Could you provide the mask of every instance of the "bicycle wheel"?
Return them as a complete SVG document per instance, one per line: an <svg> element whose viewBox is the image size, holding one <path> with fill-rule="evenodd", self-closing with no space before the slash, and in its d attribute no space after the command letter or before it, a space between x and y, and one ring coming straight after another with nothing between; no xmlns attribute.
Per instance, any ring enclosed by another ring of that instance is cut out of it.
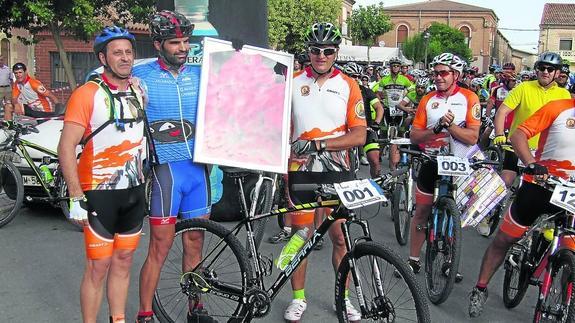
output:
<svg viewBox="0 0 575 323"><path fill-rule="evenodd" d="M524 246L518 245L514 245L509 251L504 264L505 271L503 285L503 299L504 305L508 308L513 308L520 304L529 286L529 278L530 274L526 265L528 254Z"/></svg>
<svg viewBox="0 0 575 323"><path fill-rule="evenodd" d="M408 242L409 238L410 223L411 221L410 215L408 211L408 203L410 203L407 198L407 189L403 183L397 183L393 192L392 199L392 206L391 210L394 224L395 231L395 235L396 239L400 245L404 245Z"/></svg>
<svg viewBox="0 0 575 323"><path fill-rule="evenodd" d="M14 219L19 212L22 205L24 194L24 189L22 177L16 166L10 160L0 161L0 227L4 226Z"/></svg>
<svg viewBox="0 0 575 323"><path fill-rule="evenodd" d="M356 245L351 252L345 255L339 266L336 277L336 286L335 295L337 315L339 322L349 322L346 312L346 303L351 303L356 309L360 310L360 296L366 307L362 314L362 321L405 322L431 322L427 300L415 276L404 260L392 250L383 245L373 242L364 242ZM350 275L353 269L357 275L360 286L355 285L355 280ZM346 302L346 286L349 279L349 285L354 285L349 287L349 302ZM394 275L395 271L400 273L399 278ZM350 268L350 262L354 264L354 268ZM361 293L358 293L358 288L361 288Z"/></svg>
<svg viewBox="0 0 575 323"><path fill-rule="evenodd" d="M256 208L256 214L263 214L271 212L273 201L273 183L268 180L264 180L260 188L260 192ZM268 217L252 222L252 228L254 236L254 240L257 250L259 248L263 239L266 224L268 220ZM254 202L254 189L252 192L250 200Z"/></svg>
<svg viewBox="0 0 575 323"><path fill-rule="evenodd" d="M164 265L161 270L161 275L155 293L153 301L153 309L160 322L184 322L189 308L201 303L209 316L221 322L247 319L249 309L244 301L252 271L247 259L247 253L239 240L224 227L216 222L205 219L192 219L176 223L175 238ZM203 244L201 253L202 261L191 270L182 271L183 261L190 261L195 254L191 254L183 257L184 251L183 242L188 234L200 234L203 238Z"/></svg>
<svg viewBox="0 0 575 323"><path fill-rule="evenodd" d="M534 323L551 322L575 322L575 312L574 305L572 301L573 295L573 289L575 281L575 257L571 251L565 250L561 250L552 260L551 273L545 272L544 277L548 275L550 280L548 284L540 284L540 292L537 304L535 308L534 319Z"/></svg>
<svg viewBox="0 0 575 323"><path fill-rule="evenodd" d="M66 183L60 170L58 170L56 178L54 183L57 188L57 192L59 199L58 205L62 211L65 218L70 224L72 224L75 229L79 231L83 231L83 226L77 222L70 219L69 212L69 195Z"/></svg>
<svg viewBox="0 0 575 323"><path fill-rule="evenodd" d="M432 303L437 304L443 303L449 296L452 291L459 265L461 250L461 230L460 213L456 206L455 201L449 197L441 197L434 207L438 213L438 227L433 227L433 221L429 221L428 230L428 235L425 258L425 273L427 293Z"/></svg>

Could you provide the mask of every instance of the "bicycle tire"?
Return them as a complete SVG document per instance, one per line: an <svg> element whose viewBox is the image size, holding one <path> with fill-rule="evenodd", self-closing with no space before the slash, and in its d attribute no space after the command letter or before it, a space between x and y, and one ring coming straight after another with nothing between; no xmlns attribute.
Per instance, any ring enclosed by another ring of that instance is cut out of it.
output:
<svg viewBox="0 0 575 323"><path fill-rule="evenodd" d="M194 218L176 223L175 240L169 252L165 263L161 270L161 276L153 298L153 311L160 322L165 323L179 322L185 319L188 310L189 300L198 296L209 315L221 321L225 321L237 319L238 321L249 320L249 306L243 303L243 299L250 286L250 281L252 277L252 270L248 260L247 252L238 239L227 229L218 223L207 219ZM196 269L192 274L200 279L194 282L199 282L207 286L207 291L194 287L190 279L193 275L182 274L183 247L181 238L185 232L200 232L204 234L202 251L212 251L218 248L216 252L210 253L202 252L203 267ZM237 300L225 299L222 293L209 282L229 286L242 291ZM230 301L222 306L214 306L212 302L217 300ZM230 268L230 261L237 261L236 268ZM227 308L234 313L220 313ZM212 290L219 294L210 293Z"/></svg>
<svg viewBox="0 0 575 323"><path fill-rule="evenodd" d="M446 301L452 291L459 266L461 251L461 226L460 213L452 197L442 196L433 207L435 208L450 220L453 234L450 240L445 234L431 242L429 228L428 233L426 250L425 277L427 294L431 302L437 305ZM433 265L440 254L446 254L445 261L440 262L440 268L435 268ZM435 287L436 283L441 283L442 280L446 282L438 288ZM438 239L442 241L441 246L437 243ZM431 221L428 227L433 229Z"/></svg>
<svg viewBox="0 0 575 323"><path fill-rule="evenodd" d="M264 180L260 188L260 194L257 203L256 214L263 214L271 212L273 201L273 183L268 180ZM252 222L252 228L254 236L255 248L259 250L264 234L266 225L269 218L267 217ZM254 200L253 195L250 201ZM247 247L247 240L246 245Z"/></svg>
<svg viewBox="0 0 575 323"><path fill-rule="evenodd" d="M24 189L23 180L20 172L12 162L8 160L0 161L0 228L11 222L16 216L21 208L24 196Z"/></svg>
<svg viewBox="0 0 575 323"><path fill-rule="evenodd" d="M395 236L397 241L401 246L406 245L409 239L410 222L411 218L408 211L408 207L407 203L411 203L407 199L407 195L406 191L407 189L403 183L397 183L394 188L392 196L392 204L391 211L393 219L395 232Z"/></svg>
<svg viewBox="0 0 575 323"><path fill-rule="evenodd" d="M350 263L354 263L362 286L362 296L368 306L367 311L373 317L362 317L362 320L375 320L399 322L412 315L413 319L407 318L407 321L424 323L431 322L428 304L425 295L412 271L396 252L381 244L370 241L356 244L352 251L346 254L340 263L337 273L335 295L337 316L339 322L349 322L346 312L345 292L348 279L351 285L355 283L349 276L351 270ZM369 287L375 287L373 280L374 275L367 276L362 268L365 260L367 261L367 270L373 269L373 261L376 260L383 285L384 295L374 295L370 297ZM395 314L394 320L377 316L384 312L390 312L386 309L376 308L369 308L379 303L381 307L390 305L390 308L395 312L390 315ZM349 301L359 310L359 305L356 289L349 287ZM397 310L404 309L403 315L397 315ZM397 278L393 273L397 271L401 275ZM407 303L412 304L413 308L407 308ZM381 303L381 297L386 298ZM391 304L393 299L395 303Z"/></svg>
<svg viewBox="0 0 575 323"><path fill-rule="evenodd" d="M69 195L67 185L61 172L62 171L57 171L57 175L55 180L55 184L57 187L57 192L59 199L58 205L60 208L65 218L73 227L75 229L79 231L83 231L83 226L79 223L71 219L69 215L70 214L69 209Z"/></svg>
<svg viewBox="0 0 575 323"><path fill-rule="evenodd" d="M571 251L567 250L561 250L549 261L552 261L551 268L551 280L549 284L549 290L544 297L539 296L534 315L533 323L552 322L575 322L575 304L573 304L573 286L575 283L575 257ZM558 293L556 292L560 291L559 296L561 304L549 305L547 303L553 295ZM565 273L559 277L558 274L562 268L567 268L567 277L565 277ZM571 294L568 300L563 297L563 293L571 290ZM540 296L541 294L541 289L544 288L544 284L540 284ZM557 320L550 319L551 315L555 316ZM558 312L556 308L562 308ZM552 287L557 283L557 287Z"/></svg>
<svg viewBox="0 0 575 323"><path fill-rule="evenodd" d="M505 259L504 267L505 269L503 285L503 302L506 308L514 308L520 304L525 295L529 285L529 278L530 274L526 266L526 260L528 257L528 253L521 246L513 245ZM508 259L513 255L517 255L512 261L518 266L514 266Z"/></svg>

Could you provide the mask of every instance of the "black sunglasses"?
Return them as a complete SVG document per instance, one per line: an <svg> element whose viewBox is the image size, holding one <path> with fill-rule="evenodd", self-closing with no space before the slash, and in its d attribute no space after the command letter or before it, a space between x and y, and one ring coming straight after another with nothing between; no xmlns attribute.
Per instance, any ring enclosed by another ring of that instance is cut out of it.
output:
<svg viewBox="0 0 575 323"><path fill-rule="evenodd" d="M310 46L309 48L309 52L314 55L319 55L322 53L326 56L334 55L337 49L332 47L328 48L322 48Z"/></svg>
<svg viewBox="0 0 575 323"><path fill-rule="evenodd" d="M541 65L537 67L537 69L538 71L543 72L547 71L547 72L551 73L557 70L557 68L553 66L541 66Z"/></svg>

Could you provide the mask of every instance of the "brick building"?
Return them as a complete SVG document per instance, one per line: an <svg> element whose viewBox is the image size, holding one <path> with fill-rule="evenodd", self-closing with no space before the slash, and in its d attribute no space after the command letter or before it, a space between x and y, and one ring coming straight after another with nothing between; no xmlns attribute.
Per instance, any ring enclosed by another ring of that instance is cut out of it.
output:
<svg viewBox="0 0 575 323"><path fill-rule="evenodd" d="M6 65L11 66L16 63L19 62L26 64L33 73L34 69L34 45L26 45L15 37L21 37L27 39L31 39L30 34L26 30L20 29L14 29L12 32L12 38L7 38L5 34L0 33L0 55L4 55Z"/></svg>
<svg viewBox="0 0 575 323"><path fill-rule="evenodd" d="M575 71L575 50L574 46L575 32L575 3L568 4L552 3L547 3L544 7L540 24L539 47L538 45L539 52L548 51L558 52L562 58L569 61L571 71Z"/></svg>
<svg viewBox="0 0 575 323"><path fill-rule="evenodd" d="M350 35L349 34L349 28L347 23L347 19L351 16L352 12L352 8L356 1L354 0L343 0L342 3L342 9L341 13L339 17L339 22L343 36L343 40L342 44L345 45L352 45L352 40Z"/></svg>

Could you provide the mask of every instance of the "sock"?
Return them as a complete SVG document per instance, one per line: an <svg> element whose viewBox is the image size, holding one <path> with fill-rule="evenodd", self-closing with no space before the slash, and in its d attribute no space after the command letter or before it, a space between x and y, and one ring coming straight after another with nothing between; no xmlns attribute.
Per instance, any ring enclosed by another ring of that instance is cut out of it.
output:
<svg viewBox="0 0 575 323"><path fill-rule="evenodd" d="M344 296L345 299L348 299L349 297L349 290L347 289L345 289Z"/></svg>
<svg viewBox="0 0 575 323"><path fill-rule="evenodd" d="M287 232L289 233L287 234L291 234L291 227L287 226L286 225L283 229Z"/></svg>
<svg viewBox="0 0 575 323"><path fill-rule="evenodd" d="M301 290L294 290L293 293L293 297L294 299L298 299L305 300L305 290L303 289L299 289Z"/></svg>
<svg viewBox="0 0 575 323"><path fill-rule="evenodd" d="M483 284L477 283L476 286L479 290L483 292L487 290L487 284Z"/></svg>
<svg viewBox="0 0 575 323"><path fill-rule="evenodd" d="M139 317L149 317L154 315L153 311L139 311L137 315Z"/></svg>
<svg viewBox="0 0 575 323"><path fill-rule="evenodd" d="M414 261L419 262L420 258L418 257L416 257L410 256L409 259Z"/></svg>

